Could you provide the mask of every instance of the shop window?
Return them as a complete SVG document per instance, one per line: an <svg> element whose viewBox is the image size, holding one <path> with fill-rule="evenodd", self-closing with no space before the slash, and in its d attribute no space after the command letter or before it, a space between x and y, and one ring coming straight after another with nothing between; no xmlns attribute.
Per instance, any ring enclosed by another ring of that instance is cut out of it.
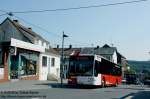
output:
<svg viewBox="0 0 150 99"><path fill-rule="evenodd" d="M48 57L44 56L42 58L42 66L45 67L47 66L47 58Z"/></svg>
<svg viewBox="0 0 150 99"><path fill-rule="evenodd" d="M21 52L20 55L20 66L19 67L20 75L35 75L36 73L37 66L38 60L38 54L36 53L28 52L30 53L26 52Z"/></svg>
<svg viewBox="0 0 150 99"><path fill-rule="evenodd" d="M52 58L51 61L51 66L54 67L55 65L55 58Z"/></svg>

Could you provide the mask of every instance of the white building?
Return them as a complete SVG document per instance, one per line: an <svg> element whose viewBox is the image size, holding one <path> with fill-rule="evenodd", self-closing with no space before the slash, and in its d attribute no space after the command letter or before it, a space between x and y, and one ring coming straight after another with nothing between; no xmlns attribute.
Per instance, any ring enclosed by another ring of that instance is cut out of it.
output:
<svg viewBox="0 0 150 99"><path fill-rule="evenodd" d="M59 78L60 76L60 58L59 54L53 54L56 53L53 49L49 49L48 51L47 49L45 53L41 53L40 56L40 60L41 60L39 64L40 64L39 71L39 79L42 80L55 80Z"/></svg>
<svg viewBox="0 0 150 99"><path fill-rule="evenodd" d="M51 76L54 78L59 78L60 76L60 56L50 47L50 43L30 28L28 28L20 24L21 23L17 20L12 20L8 18L6 18L0 25L0 58L2 58L0 61L0 68L3 69L4 69L3 74L4 75L5 75L0 81L4 80L3 79L7 80L16 79L35 80L47 80ZM10 50L11 51L13 51L13 47L15 51L15 54L10 54ZM11 75L15 73L15 77ZM32 70L30 70L31 68L31 64L32 66ZM4 55L7 54L7 56Z"/></svg>

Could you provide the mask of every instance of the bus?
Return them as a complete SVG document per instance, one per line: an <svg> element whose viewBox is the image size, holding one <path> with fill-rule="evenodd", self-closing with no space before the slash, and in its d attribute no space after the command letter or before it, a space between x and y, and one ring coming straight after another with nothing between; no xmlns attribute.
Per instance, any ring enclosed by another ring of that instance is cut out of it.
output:
<svg viewBox="0 0 150 99"><path fill-rule="evenodd" d="M88 85L101 86L103 87L113 85L118 86L116 85L121 84L121 66L118 65L99 55L90 55L80 54L78 55L70 56L69 61L69 65L68 76L69 74L68 80L68 84L73 85Z"/></svg>

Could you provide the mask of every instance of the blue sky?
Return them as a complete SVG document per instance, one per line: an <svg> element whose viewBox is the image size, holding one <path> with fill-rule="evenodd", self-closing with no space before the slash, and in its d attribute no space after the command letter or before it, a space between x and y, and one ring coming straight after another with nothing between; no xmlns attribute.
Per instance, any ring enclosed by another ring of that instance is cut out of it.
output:
<svg viewBox="0 0 150 99"><path fill-rule="evenodd" d="M85 9L75 10L63 11L51 12L39 13L17 14L14 15L17 16L31 23L39 26L49 31L49 32L42 31L42 30L35 27L20 20L20 23L28 27L32 27L32 29L40 34L50 42L54 47L57 44L61 44L61 40L62 30L70 37L65 39L65 46L71 44L75 47L84 46L98 46L96 45L102 46L106 43L108 44L112 44L117 47L119 52L123 54L127 59L134 60L150 60L150 56L148 52L150 51L150 44L149 46L150 41L149 36L150 38L150 1L145 1L147 2L143 2L130 4L111 6L97 8ZM0 10L11 11L21 11L36 10L49 9L66 8L83 6L96 5L113 3L120 2L129 1L133 1L131 0L75 0L3 0L0 4ZM1 22L8 16L0 16L0 22ZM16 17L12 17L12 19L16 19ZM4 13L0 12L0 15Z"/></svg>

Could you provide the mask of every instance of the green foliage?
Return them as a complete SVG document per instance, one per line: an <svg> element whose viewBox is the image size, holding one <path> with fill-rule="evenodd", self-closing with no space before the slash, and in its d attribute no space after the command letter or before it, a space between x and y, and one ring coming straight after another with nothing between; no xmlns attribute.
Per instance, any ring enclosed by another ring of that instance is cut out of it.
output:
<svg viewBox="0 0 150 99"><path fill-rule="evenodd" d="M134 71L135 69L136 73L140 73L144 71L142 70L145 70L150 71L150 61L134 61L128 60L128 64L130 64L130 66Z"/></svg>
<svg viewBox="0 0 150 99"><path fill-rule="evenodd" d="M133 70L135 70L136 74L142 74L143 76L142 76L144 79L150 79L150 61L128 61L128 64L130 64L130 67L133 68ZM126 71L132 73L133 71ZM132 70L132 69L131 69Z"/></svg>

